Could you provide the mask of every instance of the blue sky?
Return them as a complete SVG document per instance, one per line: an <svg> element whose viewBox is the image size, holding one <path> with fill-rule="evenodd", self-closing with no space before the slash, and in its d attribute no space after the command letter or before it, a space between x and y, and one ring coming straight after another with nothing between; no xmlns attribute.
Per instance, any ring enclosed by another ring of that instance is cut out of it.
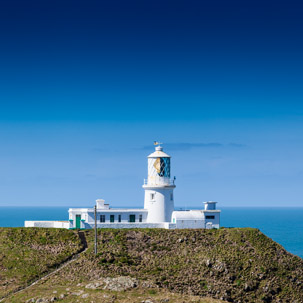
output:
<svg viewBox="0 0 303 303"><path fill-rule="evenodd" d="M153 149L153 140L162 140L166 152L172 155L172 172L177 178L175 201L177 206L199 206L204 200L217 200L221 206L303 206L303 87L303 37L302 5L297 1L158 1L26 1L1 1L0 14L0 205L51 205L90 206L100 197L117 206L143 205L143 191L141 187L147 172L146 157Z"/></svg>

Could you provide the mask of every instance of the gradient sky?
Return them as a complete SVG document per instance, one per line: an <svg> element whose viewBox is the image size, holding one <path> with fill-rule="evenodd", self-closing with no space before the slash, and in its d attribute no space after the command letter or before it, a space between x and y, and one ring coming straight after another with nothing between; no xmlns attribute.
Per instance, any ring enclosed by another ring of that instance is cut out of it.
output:
<svg viewBox="0 0 303 303"><path fill-rule="evenodd" d="M204 200L216 200L223 206L303 206L303 4L298 1L141 1L65 1L1 0L0 8L0 205L42 205L92 206L96 198L103 198L114 206L143 206L143 181L147 173L146 156L153 151L153 140L161 140L166 152L172 156L172 174L176 176L175 205L199 207Z"/></svg>

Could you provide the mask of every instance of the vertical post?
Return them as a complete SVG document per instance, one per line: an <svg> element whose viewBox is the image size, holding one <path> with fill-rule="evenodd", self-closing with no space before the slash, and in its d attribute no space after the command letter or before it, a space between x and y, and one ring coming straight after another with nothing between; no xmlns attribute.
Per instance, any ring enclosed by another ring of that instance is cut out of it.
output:
<svg viewBox="0 0 303 303"><path fill-rule="evenodd" d="M95 232L95 236L94 251L96 256L97 254L97 207L95 204L94 211L95 227L94 225Z"/></svg>

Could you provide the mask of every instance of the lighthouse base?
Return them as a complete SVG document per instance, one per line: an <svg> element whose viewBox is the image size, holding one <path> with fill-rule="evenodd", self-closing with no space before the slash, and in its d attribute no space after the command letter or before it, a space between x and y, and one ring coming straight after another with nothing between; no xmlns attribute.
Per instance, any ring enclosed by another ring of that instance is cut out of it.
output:
<svg viewBox="0 0 303 303"><path fill-rule="evenodd" d="M153 223L172 222L172 214L174 210L174 202L173 191L176 186L158 186L142 185L145 191L144 204L144 209L148 210L147 217L147 223Z"/></svg>

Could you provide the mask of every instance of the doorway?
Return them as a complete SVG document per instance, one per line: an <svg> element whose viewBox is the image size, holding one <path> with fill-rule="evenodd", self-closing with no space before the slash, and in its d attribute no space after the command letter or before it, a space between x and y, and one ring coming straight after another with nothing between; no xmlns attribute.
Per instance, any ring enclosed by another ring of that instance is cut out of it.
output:
<svg viewBox="0 0 303 303"><path fill-rule="evenodd" d="M76 229L80 229L81 225L81 215L76 215Z"/></svg>

